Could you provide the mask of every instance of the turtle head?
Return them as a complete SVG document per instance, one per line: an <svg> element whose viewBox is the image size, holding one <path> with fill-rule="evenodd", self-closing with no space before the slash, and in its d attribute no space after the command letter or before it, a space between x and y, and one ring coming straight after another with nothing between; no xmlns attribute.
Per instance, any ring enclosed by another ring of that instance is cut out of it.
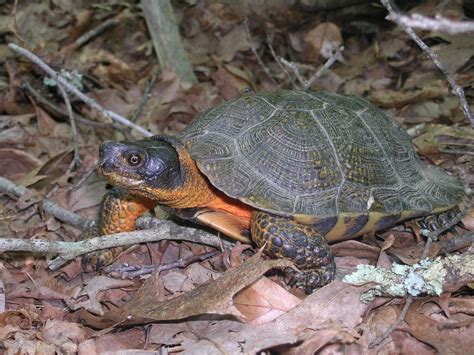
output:
<svg viewBox="0 0 474 355"><path fill-rule="evenodd" d="M208 181L200 173L184 147L177 139L169 136L155 136L131 143L123 143L112 141L105 142L100 146L98 168L110 183L126 190L130 193L148 198L170 207L180 208L185 207L193 207L194 201L200 196L200 190L210 189Z"/></svg>

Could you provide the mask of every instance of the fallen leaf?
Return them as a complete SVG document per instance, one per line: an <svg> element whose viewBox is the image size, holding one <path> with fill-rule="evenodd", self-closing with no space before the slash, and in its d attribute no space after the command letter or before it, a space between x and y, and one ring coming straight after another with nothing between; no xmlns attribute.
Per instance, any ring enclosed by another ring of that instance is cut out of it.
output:
<svg viewBox="0 0 474 355"><path fill-rule="evenodd" d="M420 308L425 301L422 299L415 302L410 306L405 319L409 326L408 331L419 340L432 346L436 349L439 354L454 355L458 354L462 355L471 353L474 346L474 327L471 325L462 325L456 326L456 322L442 321L436 320L420 312ZM474 322L471 316L470 323ZM466 317L465 319L470 319Z"/></svg>
<svg viewBox="0 0 474 355"><path fill-rule="evenodd" d="M301 303L301 300L287 291L277 284L267 278L262 278L248 287L237 293L233 300L234 305L245 318L248 324L256 325L269 322Z"/></svg>
<svg viewBox="0 0 474 355"><path fill-rule="evenodd" d="M38 159L26 152L21 150L4 148L0 148L0 166L2 167L0 175L9 179L14 180L21 176L22 176L33 169L38 167L43 163Z"/></svg>
<svg viewBox="0 0 474 355"><path fill-rule="evenodd" d="M78 351L79 354L106 354L129 353L135 353L129 349L143 349L145 342L145 334L144 330L138 329L130 329L120 332L108 334L103 334L99 337L91 339L88 339L79 344ZM119 350L125 351L123 353Z"/></svg>
<svg viewBox="0 0 474 355"><path fill-rule="evenodd" d="M92 331L78 324L74 323L55 320L48 320L41 331L42 339L46 340L62 349L63 351L68 350L72 352L76 352L78 344L86 339L92 332Z"/></svg>
<svg viewBox="0 0 474 355"><path fill-rule="evenodd" d="M250 44L249 44L246 31L243 25L232 28L230 32L225 35L220 39L217 52L217 56L225 62L230 62L239 51L244 51L250 49Z"/></svg>
<svg viewBox="0 0 474 355"><path fill-rule="evenodd" d="M142 323L146 320L175 320L203 314L226 314L241 317L240 313L232 303L232 298L238 291L254 282L268 270L277 267L288 267L292 265L290 261L282 259L272 260L261 260L258 254L239 266L228 270L219 278L211 283L205 284L170 300L158 302L156 298L157 293L155 275L147 279L145 283L129 302L119 309L115 309L107 313L100 319L84 313L84 320L94 326L100 328L117 323ZM87 306L97 314L97 309L102 310L101 305Z"/></svg>
<svg viewBox="0 0 474 355"><path fill-rule="evenodd" d="M370 95L370 99L376 106L384 108L393 108L402 107L411 103L416 103L425 100L441 98L448 94L448 89L446 85L440 86L430 86L422 89L409 91L381 90L377 91L372 91Z"/></svg>
<svg viewBox="0 0 474 355"><path fill-rule="evenodd" d="M76 298L78 301L73 302L69 302L68 306L73 310L78 310L84 308L89 311L95 314L102 315L105 313L104 309L97 298L97 293L112 288L130 287L134 284L132 281L126 280L119 280L111 278L104 276L97 276L87 282L86 285L82 291ZM88 298L83 301L79 300L84 297Z"/></svg>
<svg viewBox="0 0 474 355"><path fill-rule="evenodd" d="M332 57L334 52L343 44L343 39L339 28L334 22L324 22L319 24L305 35L304 40L310 47L310 49L306 55L307 62L314 62L321 56L326 59Z"/></svg>
<svg viewBox="0 0 474 355"><path fill-rule="evenodd" d="M462 146L464 144L466 147L474 145L474 129L467 127L453 127L437 124L427 125L424 133L420 134L413 140L413 144L417 147L420 154L426 156L437 154L442 150L447 150L449 146L449 142L446 137L451 137L454 142L458 141L458 144ZM442 139L447 142L443 144ZM459 150L461 147L455 147Z"/></svg>

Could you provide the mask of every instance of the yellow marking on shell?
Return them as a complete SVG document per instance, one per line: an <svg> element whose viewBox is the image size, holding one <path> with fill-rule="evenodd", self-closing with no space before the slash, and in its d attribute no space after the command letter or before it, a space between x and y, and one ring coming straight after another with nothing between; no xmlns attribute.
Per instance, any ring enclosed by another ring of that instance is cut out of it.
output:
<svg viewBox="0 0 474 355"><path fill-rule="evenodd" d="M365 215L362 213L341 213L337 214L337 222L324 237L330 242L334 242L349 239L367 233L378 231L377 223L381 221L384 218L394 217L393 223L392 223L384 228L388 228L399 223L404 220L420 217L428 214L421 211L409 210L408 211L404 211L399 214L393 214L377 212L371 212L367 214L368 219L363 228L358 231L354 234L346 234L353 224L347 222L347 220L354 221L359 217ZM330 216L319 216L295 215L294 220L299 223L311 226L316 224L321 220ZM447 207L442 207L436 208L429 214L436 214L444 212L453 208L449 206Z"/></svg>

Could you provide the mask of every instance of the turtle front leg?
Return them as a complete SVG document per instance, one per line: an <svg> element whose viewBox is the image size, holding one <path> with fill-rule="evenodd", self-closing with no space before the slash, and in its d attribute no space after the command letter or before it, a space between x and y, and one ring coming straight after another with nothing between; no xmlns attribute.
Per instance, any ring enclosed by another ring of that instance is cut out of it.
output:
<svg viewBox="0 0 474 355"><path fill-rule="evenodd" d="M135 229L135 222L141 215L153 208L157 204L152 201L136 197L117 189L112 189L103 197L100 208L98 221L96 226L87 230L82 234L81 239L88 239L99 236L123 232L131 231ZM83 258L83 265L92 264L93 268L98 269L110 264L124 250L123 246L109 249L100 250L86 254Z"/></svg>
<svg viewBox="0 0 474 355"><path fill-rule="evenodd" d="M252 216L251 231L253 240L259 247L263 247L264 251L270 256L276 258L285 258L291 260L300 271L295 274L296 285L304 290L308 294L312 292L318 287L325 285L334 279L335 273L335 263L328 244L324 237L318 233L309 226L298 223L288 218L274 215L260 211L255 211Z"/></svg>

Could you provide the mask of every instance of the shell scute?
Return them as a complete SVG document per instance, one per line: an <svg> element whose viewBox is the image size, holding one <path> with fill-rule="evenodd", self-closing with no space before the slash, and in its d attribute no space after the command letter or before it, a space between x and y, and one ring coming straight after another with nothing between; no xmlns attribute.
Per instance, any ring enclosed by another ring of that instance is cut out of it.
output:
<svg viewBox="0 0 474 355"><path fill-rule="evenodd" d="M201 170L214 186L228 195L259 209L285 216L296 216L313 224L332 217L350 216L355 229L365 224L364 230L376 226L378 221L390 215L390 222L395 221L401 213L405 216L414 216L427 214L434 210L448 209L458 204L464 195L464 189L460 181L438 168L429 166L418 158L406 133L391 119L364 99L336 94L307 91L279 91L243 96L200 114L181 135L181 139ZM335 228L340 232L352 233L349 226L339 219ZM362 215L370 216L364 223Z"/></svg>

